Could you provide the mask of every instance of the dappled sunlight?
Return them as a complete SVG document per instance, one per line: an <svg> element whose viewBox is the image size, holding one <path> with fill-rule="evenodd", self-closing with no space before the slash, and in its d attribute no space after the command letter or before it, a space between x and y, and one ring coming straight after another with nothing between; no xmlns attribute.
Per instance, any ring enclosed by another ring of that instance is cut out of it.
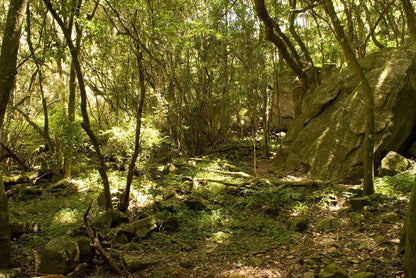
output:
<svg viewBox="0 0 416 278"><path fill-rule="evenodd" d="M236 263L234 268L221 272L218 277L270 277L277 278L282 277L287 277L287 276L283 270L277 267L262 267L248 266L237 263ZM277 262L275 262L276 265L280 264Z"/></svg>
<svg viewBox="0 0 416 278"><path fill-rule="evenodd" d="M57 212L53 220L53 223L68 224L72 224L77 222L78 220L79 222L79 214L75 213L72 209L66 208Z"/></svg>
<svg viewBox="0 0 416 278"><path fill-rule="evenodd" d="M392 66L388 63L386 67L384 69L382 73L381 73L376 86L375 89L376 91L381 89L383 86L385 82L385 81L390 74L392 69Z"/></svg>

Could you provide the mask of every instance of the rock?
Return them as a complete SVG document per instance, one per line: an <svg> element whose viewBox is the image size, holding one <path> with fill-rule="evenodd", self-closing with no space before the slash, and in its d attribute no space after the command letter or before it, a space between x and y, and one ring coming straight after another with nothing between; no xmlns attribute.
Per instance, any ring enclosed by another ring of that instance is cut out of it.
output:
<svg viewBox="0 0 416 278"><path fill-rule="evenodd" d="M17 238L24 234L25 233L36 233L40 231L38 224L32 221L28 221L24 222L14 222L10 223L10 228L11 238Z"/></svg>
<svg viewBox="0 0 416 278"><path fill-rule="evenodd" d="M94 256L94 249L91 245L91 241L90 238L81 236L79 237L73 238L73 240L77 243L80 254L79 257L79 262L82 263L90 263L92 260Z"/></svg>
<svg viewBox="0 0 416 278"><path fill-rule="evenodd" d="M317 230L322 232L326 232L333 231L338 228L339 224L340 224L338 219L334 217L330 216L322 219L321 219L317 225Z"/></svg>
<svg viewBox="0 0 416 278"><path fill-rule="evenodd" d="M178 230L179 228L179 218L175 216L171 216L173 217L170 217L165 221L162 223L161 228L165 231L170 232L174 232Z"/></svg>
<svg viewBox="0 0 416 278"><path fill-rule="evenodd" d="M162 212L163 211L167 211L172 213L176 212L178 208L182 205L181 201L176 198L170 198L167 200L161 201L157 201L154 203L154 207L156 211Z"/></svg>
<svg viewBox="0 0 416 278"><path fill-rule="evenodd" d="M320 278L347 278L349 277L347 273L339 266L335 264L331 264L327 266L326 266L324 270L324 272L318 274L317 276Z"/></svg>
<svg viewBox="0 0 416 278"><path fill-rule="evenodd" d="M157 226L157 223L154 217L150 216L149 217L142 219L136 221L131 223L124 223L119 227L119 231L116 233L119 234L124 233L132 237L140 237L140 238L144 237L149 233L154 230Z"/></svg>
<svg viewBox="0 0 416 278"><path fill-rule="evenodd" d="M28 186L23 188L19 191L19 192L16 197L16 200L21 201L29 200L41 195L42 194L42 190L34 186Z"/></svg>
<svg viewBox="0 0 416 278"><path fill-rule="evenodd" d="M354 278L375 278L376 276L376 274L369 272L360 272L355 274L351 277Z"/></svg>
<svg viewBox="0 0 416 278"><path fill-rule="evenodd" d="M356 210L360 210L364 208L366 206L370 205L370 199L366 196L363 197L353 198L348 199L352 209Z"/></svg>
<svg viewBox="0 0 416 278"><path fill-rule="evenodd" d="M388 223L395 223L400 221L400 216L395 212L389 212L382 214L380 217L383 222Z"/></svg>
<svg viewBox="0 0 416 278"><path fill-rule="evenodd" d="M204 200L198 197L192 196L190 197L184 201L185 204L189 209L194 210L202 211L203 210L207 210L209 209L207 205Z"/></svg>
<svg viewBox="0 0 416 278"><path fill-rule="evenodd" d="M380 177L385 176L392 176L396 174L404 171L408 169L411 165L409 161L409 160L397 153L392 151L390 151L382 160L380 165L378 169L378 174Z"/></svg>
<svg viewBox="0 0 416 278"><path fill-rule="evenodd" d="M129 273L134 273L148 268L157 264L161 261L160 259L142 258L135 255L123 254L121 258L122 260L123 265Z"/></svg>
<svg viewBox="0 0 416 278"><path fill-rule="evenodd" d="M62 237L54 239L47 243L41 252L41 262L39 268L39 273L50 274L68 274L75 268L79 261L80 251L77 243L73 240L69 238Z"/></svg>
<svg viewBox="0 0 416 278"><path fill-rule="evenodd" d="M105 230L110 228L114 228L122 224L123 223L128 223L129 219L121 212L117 210L108 210L101 215L92 222L91 226L98 230Z"/></svg>
<svg viewBox="0 0 416 278"><path fill-rule="evenodd" d="M386 241L387 239L387 237L382 235L379 235L374 238L374 239L377 244L380 244Z"/></svg>
<svg viewBox="0 0 416 278"><path fill-rule="evenodd" d="M359 89L360 83L351 70L345 70L338 74L333 76L331 82L327 82L311 91L305 97L303 113L291 124L283 141L284 162L282 156L277 157L277 163L282 172L292 172L300 165L305 165L308 176L314 179L350 184L359 182L362 177L363 167L362 157L364 148L363 143L365 124L365 108L363 92ZM377 168L386 153L407 148L416 124L416 59L416 45L411 45L396 49L387 48L368 56L362 60L364 71L374 92L375 110L375 164Z"/></svg>
<svg viewBox="0 0 416 278"><path fill-rule="evenodd" d="M298 232L303 232L307 227L309 222L307 217L305 216L297 216L290 219L289 220L289 225L290 229L291 229Z"/></svg>
<svg viewBox="0 0 416 278"><path fill-rule="evenodd" d="M413 144L408 151L410 155L413 155L411 156L416 157L416 142L414 143Z"/></svg>
<svg viewBox="0 0 416 278"><path fill-rule="evenodd" d="M363 240L359 241L358 251L359 250L370 250L371 248L371 241L367 240Z"/></svg>
<svg viewBox="0 0 416 278"><path fill-rule="evenodd" d="M0 278L18 278L19 276L15 271L11 270L1 270L0 268Z"/></svg>
<svg viewBox="0 0 416 278"><path fill-rule="evenodd" d="M307 272L305 273L304 273L302 277L305 278L315 278L315 273L313 272Z"/></svg>

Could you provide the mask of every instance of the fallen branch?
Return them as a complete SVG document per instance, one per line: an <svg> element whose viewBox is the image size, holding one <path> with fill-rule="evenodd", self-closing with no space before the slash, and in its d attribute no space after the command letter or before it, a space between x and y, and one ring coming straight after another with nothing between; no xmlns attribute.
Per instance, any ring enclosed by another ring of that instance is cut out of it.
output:
<svg viewBox="0 0 416 278"><path fill-rule="evenodd" d="M263 179L261 180L265 182L275 186L283 186L302 187L309 187L327 185L331 183L323 181L317 180L312 180L308 179L302 180L295 180L297 181L289 180L273 179L271 180L267 179Z"/></svg>
<svg viewBox="0 0 416 278"><path fill-rule="evenodd" d="M231 171L227 171L211 169L207 169L207 171L221 174L235 177L250 178L255 178L254 176L245 172L241 171L235 172Z"/></svg>
<svg viewBox="0 0 416 278"><path fill-rule="evenodd" d="M107 253L101 245L96 230L91 227L88 220L88 215L90 210L92 206L92 202L91 201L86 211L84 214L84 222L86 229L88 235L92 243L93 248L97 250L98 252L110 266L120 277L127 277L129 276L125 271L121 270L117 264Z"/></svg>
<svg viewBox="0 0 416 278"><path fill-rule="evenodd" d="M0 146L5 150L7 154L2 158L2 160L5 158L9 157L13 158L18 165L25 171L27 171L29 170L29 166L21 159L20 159L16 153L15 153L9 148L2 143L0 143Z"/></svg>

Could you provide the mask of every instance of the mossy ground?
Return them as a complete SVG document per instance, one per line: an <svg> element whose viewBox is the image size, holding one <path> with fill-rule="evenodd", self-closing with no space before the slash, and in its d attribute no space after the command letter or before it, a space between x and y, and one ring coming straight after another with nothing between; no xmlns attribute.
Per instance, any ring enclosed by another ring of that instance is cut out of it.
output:
<svg viewBox="0 0 416 278"><path fill-rule="evenodd" d="M259 180L231 174L243 171L252 173L249 161L236 163L226 159L210 157L201 159L180 159L168 165L157 167L134 180L129 217L134 220L144 215L154 215L162 221L175 215L179 220L179 230L169 233L161 229L152 232L147 237L124 244L110 242L108 251L117 258L117 254L131 254L139 257L160 259L158 264L133 275L136 277L302 277L303 273L310 271L318 273L328 264L335 263L343 267L351 274L363 271L375 273L379 277L401 277L402 267L397 245L405 215L407 200L412 184L413 174L403 173L396 176L377 179L376 193L371 199L371 204L362 211L352 211L347 204L356 187L344 185L330 185L311 187L272 186ZM82 217L91 199L96 200L100 190L98 174L93 170L89 170L70 181L69 186L52 191L45 190L42 194L27 200L10 199L11 221L36 221L42 229L39 233L25 234L12 242L15 266L19 267L23 276L33 275L36 270L37 255L49 239L63 235L82 225ZM207 208L196 211L182 204L170 210L162 210L154 204L170 198L182 200L191 196L203 200ZM297 215L305 215L308 219L308 228L301 233L289 229L289 219ZM115 202L124 184L124 172L111 172L110 177ZM111 272L104 264L84 275L92 277L112 277ZM260 161L258 173L261 178L271 177L272 162ZM330 228L323 229L319 223L326 217L333 217L337 219ZM89 218L94 218L102 212L95 204Z"/></svg>

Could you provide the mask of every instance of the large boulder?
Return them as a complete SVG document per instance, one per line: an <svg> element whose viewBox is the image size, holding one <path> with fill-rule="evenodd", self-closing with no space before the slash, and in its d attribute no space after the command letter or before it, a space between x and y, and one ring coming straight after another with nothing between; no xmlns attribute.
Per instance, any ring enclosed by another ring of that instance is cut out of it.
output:
<svg viewBox="0 0 416 278"><path fill-rule="evenodd" d="M285 157L278 157L278 164L283 171L288 172L301 168L306 169L307 174L313 178L338 182L358 182L362 176L363 141L365 126L365 106L363 93L360 89L359 82L352 72L344 69L340 74L333 76L333 82L327 82L310 92L305 102L304 111L290 126L284 140ZM395 49L386 49L368 56L360 63L374 91L375 107L375 166L378 167L382 158L390 151L400 152L406 149L416 129L416 45Z"/></svg>

